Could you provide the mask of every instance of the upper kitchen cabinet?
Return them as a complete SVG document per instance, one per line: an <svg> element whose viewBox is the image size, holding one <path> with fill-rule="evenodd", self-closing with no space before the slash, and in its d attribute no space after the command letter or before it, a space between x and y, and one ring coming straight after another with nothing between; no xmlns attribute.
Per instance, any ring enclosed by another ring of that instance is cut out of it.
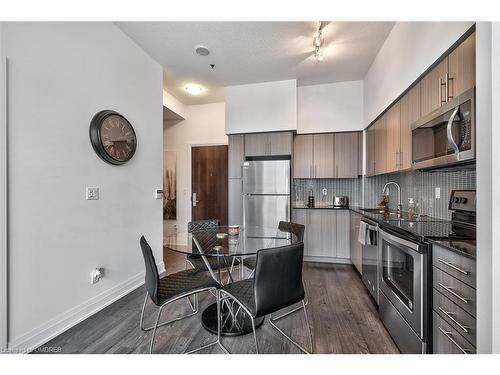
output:
<svg viewBox="0 0 500 375"><path fill-rule="evenodd" d="M475 50L476 46L475 39L475 33L473 33L468 37L421 80L421 115L424 116L466 91L466 90L475 86Z"/></svg>
<svg viewBox="0 0 500 375"><path fill-rule="evenodd" d="M278 132L274 133L261 133L245 134L245 156L266 156L287 155L291 155L292 151L292 143L293 136L291 132Z"/></svg>
<svg viewBox="0 0 500 375"><path fill-rule="evenodd" d="M225 130L226 134L236 134L266 132L293 130L297 130L297 95L296 80L288 80L284 81L268 82L263 83L233 86L224 87L225 103Z"/></svg>
<svg viewBox="0 0 500 375"><path fill-rule="evenodd" d="M399 170L400 166L400 102L398 101L387 111L386 116L386 168L385 172L393 172Z"/></svg>
<svg viewBox="0 0 500 375"><path fill-rule="evenodd" d="M365 130L366 145L365 143L366 150L365 157L365 173L367 176L371 176L375 175L375 159L376 155L375 150L375 131L374 124Z"/></svg>
<svg viewBox="0 0 500 375"><path fill-rule="evenodd" d="M359 158L359 132L350 132L346 133L335 133L335 140L334 155L335 163L335 177L340 178L357 178L360 173L358 160Z"/></svg>
<svg viewBox="0 0 500 375"><path fill-rule="evenodd" d="M335 153L334 149L335 145L335 137L337 136L331 133L321 134L314 135L314 165L313 170L314 178L332 178L336 177L335 168Z"/></svg>
<svg viewBox="0 0 500 375"><path fill-rule="evenodd" d="M400 99L400 110L401 114L400 119L400 169L403 170L410 169L412 165L412 148L411 129L411 125L420 118L420 83L418 83Z"/></svg>
<svg viewBox="0 0 500 375"><path fill-rule="evenodd" d="M232 179L235 178L242 178L242 164L244 160L244 135L230 135L228 138L228 178Z"/></svg>
<svg viewBox="0 0 500 375"><path fill-rule="evenodd" d="M314 178L313 170L314 162L313 156L314 150L314 135L298 135L294 137L293 156L293 178Z"/></svg>
<svg viewBox="0 0 500 375"><path fill-rule="evenodd" d="M475 86L476 56L475 52L476 48L476 42L475 33L472 33L469 37L462 42L456 49L452 51L448 57L448 95L450 99L460 95L462 93Z"/></svg>
<svg viewBox="0 0 500 375"><path fill-rule="evenodd" d="M375 122L373 126L374 138L374 174L377 175L382 174L387 172L387 146L386 123L386 114L384 114Z"/></svg>

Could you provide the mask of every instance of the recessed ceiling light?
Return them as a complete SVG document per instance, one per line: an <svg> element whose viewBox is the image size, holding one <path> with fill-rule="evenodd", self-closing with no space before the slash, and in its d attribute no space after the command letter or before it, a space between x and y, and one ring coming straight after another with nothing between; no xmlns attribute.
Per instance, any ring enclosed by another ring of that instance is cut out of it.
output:
<svg viewBox="0 0 500 375"><path fill-rule="evenodd" d="M203 87L200 86L195 84L188 84L185 86L185 90L190 94L195 96L201 94L203 91Z"/></svg>
<svg viewBox="0 0 500 375"><path fill-rule="evenodd" d="M206 46L201 45L197 45L196 47L195 45L195 51L198 55L202 56L206 56L209 55L210 51L209 50Z"/></svg>

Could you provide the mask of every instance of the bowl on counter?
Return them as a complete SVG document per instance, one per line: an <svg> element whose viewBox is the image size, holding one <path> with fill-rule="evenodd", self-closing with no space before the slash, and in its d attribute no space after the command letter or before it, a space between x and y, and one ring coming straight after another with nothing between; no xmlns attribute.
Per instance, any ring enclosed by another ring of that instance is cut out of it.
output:
<svg viewBox="0 0 500 375"><path fill-rule="evenodd" d="M228 234L231 236L235 236L239 235L240 231L240 227L237 225L231 225L229 226L228 227Z"/></svg>

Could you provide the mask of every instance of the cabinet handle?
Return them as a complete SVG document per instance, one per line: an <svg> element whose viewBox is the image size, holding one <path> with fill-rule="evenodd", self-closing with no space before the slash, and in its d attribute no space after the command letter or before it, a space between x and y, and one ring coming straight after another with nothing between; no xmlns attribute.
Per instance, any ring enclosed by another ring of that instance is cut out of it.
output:
<svg viewBox="0 0 500 375"><path fill-rule="evenodd" d="M469 272L465 271L450 263L438 258L437 260L441 263L463 274L468 276L469 274Z"/></svg>
<svg viewBox="0 0 500 375"><path fill-rule="evenodd" d="M465 333L469 333L469 329L460 323L450 315L454 314L452 312L448 312L443 309L440 306L438 309L451 320L462 329Z"/></svg>
<svg viewBox="0 0 500 375"><path fill-rule="evenodd" d="M463 302L468 304L469 303L467 299L461 296L455 292L449 287L446 286L441 283L438 283L438 285L453 295L458 298Z"/></svg>
<svg viewBox="0 0 500 375"><path fill-rule="evenodd" d="M448 100L453 99L453 89L454 81L453 77L451 77L450 78L449 73L446 74L447 86L447 96ZM452 89L450 89L450 84L449 86L450 80L452 83ZM451 95L450 93L451 90Z"/></svg>
<svg viewBox="0 0 500 375"><path fill-rule="evenodd" d="M439 82L440 100L439 106L440 106L447 101L445 97L445 99L443 99L443 86L444 86L446 93L447 96L447 82L443 82L443 81L440 76L438 80Z"/></svg>
<svg viewBox="0 0 500 375"><path fill-rule="evenodd" d="M438 328L443 334L447 338L464 354L469 354L470 350L464 349L451 337L452 334L453 333L444 331L441 327L438 327Z"/></svg>

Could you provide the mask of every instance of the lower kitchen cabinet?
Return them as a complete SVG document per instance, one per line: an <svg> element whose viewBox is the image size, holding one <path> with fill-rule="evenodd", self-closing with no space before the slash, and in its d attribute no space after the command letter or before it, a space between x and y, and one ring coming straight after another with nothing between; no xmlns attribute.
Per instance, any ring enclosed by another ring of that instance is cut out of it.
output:
<svg viewBox="0 0 500 375"><path fill-rule="evenodd" d="M340 263L350 263L350 232L349 228L350 224L349 210L315 209L294 209L292 212L292 221L305 225L304 250L304 256L306 261L310 261Z"/></svg>
<svg viewBox="0 0 500 375"><path fill-rule="evenodd" d="M362 273L362 248L361 244L358 240L358 236L360 224L362 217L363 216L359 214L352 211L350 213L350 257L351 261L361 275Z"/></svg>

